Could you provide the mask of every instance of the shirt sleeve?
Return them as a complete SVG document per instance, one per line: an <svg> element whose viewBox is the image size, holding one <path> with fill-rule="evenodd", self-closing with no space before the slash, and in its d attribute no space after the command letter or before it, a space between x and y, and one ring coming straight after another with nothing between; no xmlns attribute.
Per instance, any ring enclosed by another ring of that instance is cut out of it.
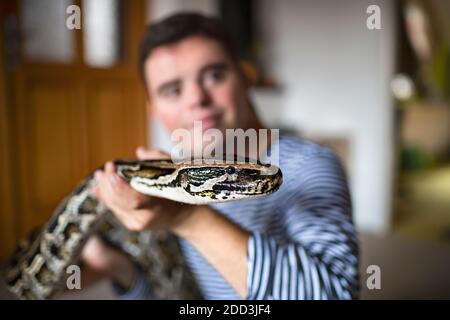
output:
<svg viewBox="0 0 450 320"><path fill-rule="evenodd" d="M337 158L331 153L314 157L304 163L290 180L286 181L289 186L288 198L277 207L280 212L274 213L282 220L280 224L288 235L289 241L280 242L281 240L260 232L252 232L248 242L248 260L247 299L354 299L358 297L359 286L358 263L358 247L357 236L351 216L351 201L344 173Z"/></svg>
<svg viewBox="0 0 450 320"><path fill-rule="evenodd" d="M133 282L128 290L126 290L119 285L113 281L112 284L113 291L115 292L119 299L124 300L150 300L154 299L150 285L147 280L145 273L141 270L137 268L136 272L136 276Z"/></svg>

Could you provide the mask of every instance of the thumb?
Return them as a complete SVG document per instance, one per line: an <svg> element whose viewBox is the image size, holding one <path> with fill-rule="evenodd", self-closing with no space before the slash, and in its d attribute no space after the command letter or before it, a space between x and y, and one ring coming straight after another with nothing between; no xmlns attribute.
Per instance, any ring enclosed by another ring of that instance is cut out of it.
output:
<svg viewBox="0 0 450 320"><path fill-rule="evenodd" d="M169 158L168 154L165 153L159 150L152 150L139 146L136 151L136 155L139 160L146 160L163 159L167 159Z"/></svg>

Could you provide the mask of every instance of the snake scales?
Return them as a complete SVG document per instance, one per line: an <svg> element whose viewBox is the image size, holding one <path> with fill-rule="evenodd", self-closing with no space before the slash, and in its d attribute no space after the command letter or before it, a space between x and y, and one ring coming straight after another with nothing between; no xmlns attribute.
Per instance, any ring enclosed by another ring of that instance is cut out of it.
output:
<svg viewBox="0 0 450 320"><path fill-rule="evenodd" d="M81 250L90 235L96 233L109 244L127 253L140 269L145 271L155 299L193 299L202 298L194 277L187 265L181 252L177 238L169 232L161 231L153 231L133 232L126 229L114 216L103 203L90 193L90 189L96 184L92 174L83 181L60 203L47 223L20 245L10 261L4 274L8 288L20 299L49 299L65 288L67 275L66 270L71 264L78 263ZM136 190L147 195L161 197L189 204L207 204L253 198L266 195L276 191L282 182L282 174L278 168L272 174L268 174L268 165L246 162L235 162L231 164L220 162L183 163L175 164L169 160L126 161L119 160L115 162L117 173Z"/></svg>

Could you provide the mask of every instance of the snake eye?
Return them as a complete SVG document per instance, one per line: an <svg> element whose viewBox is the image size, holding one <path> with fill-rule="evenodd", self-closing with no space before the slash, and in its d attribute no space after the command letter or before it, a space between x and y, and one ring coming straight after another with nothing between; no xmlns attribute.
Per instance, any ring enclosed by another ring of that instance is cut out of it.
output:
<svg viewBox="0 0 450 320"><path fill-rule="evenodd" d="M236 174L236 168L235 168L231 166L230 166L226 168L226 173L230 175L234 174L235 172Z"/></svg>

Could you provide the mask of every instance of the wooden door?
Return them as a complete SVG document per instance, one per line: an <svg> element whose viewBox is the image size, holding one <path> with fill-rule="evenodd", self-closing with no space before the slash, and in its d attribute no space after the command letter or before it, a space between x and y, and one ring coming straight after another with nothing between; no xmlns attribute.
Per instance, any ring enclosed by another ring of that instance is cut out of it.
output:
<svg viewBox="0 0 450 320"><path fill-rule="evenodd" d="M0 148L9 154L1 164L2 174L7 172L3 183L4 197L13 200L0 205L2 233L8 231L7 235L2 235L1 259L10 254L11 248L34 227L46 221L60 200L71 191L81 179L106 161L118 158L134 158L134 150L139 145L147 145L147 121L144 103L144 91L139 78L137 67L137 50L145 22L144 0L132 1L115 0L120 9L115 23L120 25L120 55L116 61L108 66L89 65L86 61L85 38L88 31L82 23L80 30L70 30L74 51L72 59L64 62L40 61L27 55L26 38L34 35L23 34L26 16L23 6L28 1L16 1L6 14L14 14L18 17L21 39L18 63L2 74L8 86L0 84L0 90L7 90L11 97L10 103L3 103L8 121L2 121L3 137L0 132ZM82 15L86 14L83 5L89 1L77 1Z"/></svg>

